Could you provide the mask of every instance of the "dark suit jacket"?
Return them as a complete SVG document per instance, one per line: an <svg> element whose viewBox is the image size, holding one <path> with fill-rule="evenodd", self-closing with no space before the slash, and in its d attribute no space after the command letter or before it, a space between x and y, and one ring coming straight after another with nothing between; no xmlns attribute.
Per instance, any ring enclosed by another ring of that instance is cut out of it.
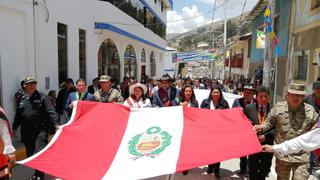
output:
<svg viewBox="0 0 320 180"><path fill-rule="evenodd" d="M228 109L229 107L228 102L226 100L222 100L218 105L216 108L217 109ZM210 109L210 103L211 99L204 99L202 102L200 107L204 109Z"/></svg>
<svg viewBox="0 0 320 180"><path fill-rule="evenodd" d="M232 107L242 107L244 110L245 106L244 98L242 97L243 98L236 99L233 104ZM253 99L253 103L256 103L257 102L256 99Z"/></svg>
<svg viewBox="0 0 320 180"><path fill-rule="evenodd" d="M244 112L247 117L251 122L254 125L260 125L260 123L258 117L258 107L257 103L250 103L249 106L248 104L244 110ZM272 130L265 133L266 141L261 144L270 144L272 145L274 141L274 129L272 129ZM267 108L267 113L271 112L270 111L270 105L268 105Z"/></svg>

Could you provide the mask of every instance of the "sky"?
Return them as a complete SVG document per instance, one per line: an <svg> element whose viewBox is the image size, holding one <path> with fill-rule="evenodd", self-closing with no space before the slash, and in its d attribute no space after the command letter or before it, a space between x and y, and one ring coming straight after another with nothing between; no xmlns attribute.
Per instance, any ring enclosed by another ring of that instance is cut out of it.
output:
<svg viewBox="0 0 320 180"><path fill-rule="evenodd" d="M213 13L214 3L215 0L173 0L173 10L167 13L167 22L168 20L167 29L167 34L176 33L182 33L186 32L190 30L211 22ZM245 3L245 7L244 12L250 11L256 4L258 0L216 0L216 9L214 17L214 21L224 20L224 7L225 1L227 4L227 18L234 17L240 15L242 10ZM187 20L180 20L185 19Z"/></svg>

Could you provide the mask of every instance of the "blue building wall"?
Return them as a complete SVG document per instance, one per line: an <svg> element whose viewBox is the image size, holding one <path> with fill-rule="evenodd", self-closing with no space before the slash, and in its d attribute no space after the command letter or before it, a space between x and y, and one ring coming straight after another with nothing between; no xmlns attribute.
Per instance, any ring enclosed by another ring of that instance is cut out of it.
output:
<svg viewBox="0 0 320 180"><path fill-rule="evenodd" d="M276 34L279 40L280 45L281 49L280 57L283 57L287 55L287 47L288 39L289 25L291 6L291 2L288 0L278 0L276 1L275 14L279 14L280 18L279 25L279 32L280 33ZM264 49L256 49L257 29L261 28L263 26L264 20L264 11L262 11L253 22L252 25L252 39L251 50L252 48L251 55L251 60L250 58L251 63L262 61L264 60ZM275 57L275 53L274 51L275 47L273 47L273 42L269 42L272 43L271 48L273 52L273 57Z"/></svg>
<svg viewBox="0 0 320 180"><path fill-rule="evenodd" d="M277 0L276 2L275 13L278 14L279 14L280 18L279 29L279 33L277 34L277 38L278 37L281 49L280 57L288 56L287 55L287 48L289 33L289 25L291 8L291 4L290 0ZM273 57L275 57L275 54L273 50Z"/></svg>
<svg viewBox="0 0 320 180"><path fill-rule="evenodd" d="M262 61L264 60L264 49L257 49L256 47L257 33L257 29L258 29L262 27L264 22L264 16L263 18L264 10L263 12L259 14L259 16L253 21L252 26L252 36L251 53L250 62L252 63Z"/></svg>

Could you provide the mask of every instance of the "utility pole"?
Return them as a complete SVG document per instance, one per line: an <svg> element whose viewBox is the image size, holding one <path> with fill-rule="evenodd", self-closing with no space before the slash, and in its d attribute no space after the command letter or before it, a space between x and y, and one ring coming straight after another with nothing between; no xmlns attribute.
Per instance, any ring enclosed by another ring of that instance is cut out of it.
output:
<svg viewBox="0 0 320 180"><path fill-rule="evenodd" d="M212 49L216 48L215 47L214 42L215 44L215 36L214 32L215 28L214 27L214 22L213 24L214 20L216 5L216 1L218 0L215 0L214 5L212 17L212 22L211 20L212 26ZM213 60L211 63L211 78L214 78L214 73L215 75L214 69L215 65L214 67L215 62Z"/></svg>
<svg viewBox="0 0 320 180"><path fill-rule="evenodd" d="M225 0L224 13L224 50L225 58L226 60L226 56L227 46L226 48L227 42L227 0ZM229 78L231 75L231 69L230 54L229 57ZM225 71L226 70L222 71L225 72Z"/></svg>

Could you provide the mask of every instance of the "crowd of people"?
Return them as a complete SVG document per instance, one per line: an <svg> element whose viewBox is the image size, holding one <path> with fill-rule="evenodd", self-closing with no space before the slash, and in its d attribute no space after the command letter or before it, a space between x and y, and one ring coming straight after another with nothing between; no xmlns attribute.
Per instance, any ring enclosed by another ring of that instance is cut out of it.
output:
<svg viewBox="0 0 320 180"><path fill-rule="evenodd" d="M197 79L185 78L173 79L166 73L159 79L153 79L144 76L139 84L135 78L125 77L119 86L112 77L105 75L92 79L92 85L87 87L87 82L80 77L75 83L70 77L63 82L57 96L55 91L50 91L47 96L37 90L37 81L32 77L27 77L21 83L21 87L15 95L16 104L17 108L12 128L12 134L4 112L0 110L0 134L4 144L4 152L8 162L14 161L14 148L11 143L10 134L14 137L18 128L21 127L21 140L25 145L28 157L43 149L48 144L48 136L55 133L55 127L64 124L70 119L74 101L92 101L104 103L117 103L133 108L180 106L215 110L231 108L224 97L223 92L236 94L242 97L235 100L232 107L241 107L244 113L254 126L253 130L257 132L257 136L264 151L240 158L239 171L240 176L248 174L250 180L264 180L270 172L273 156L276 156L276 172L279 180L289 179L291 170L294 179L301 180L308 179L310 172L319 166L319 156L314 152L307 152L319 147L319 140L315 140L313 149L297 147L296 143L291 141L295 138L317 128L318 118L320 107L320 81L316 81L313 85L313 91L311 95L305 96L305 86L301 84L289 84L286 101L280 102L273 107L270 103L270 90L258 83L252 84L249 79L240 78L236 83L229 79L222 81L214 79L201 78ZM194 91L196 89L206 89L210 90L209 96L201 102L197 101ZM207 173L220 177L220 162L208 165ZM35 180L44 179L44 172L36 171L30 179ZM285 150L291 152L291 149L295 149L294 154L284 154ZM287 147L291 144L295 144L293 148ZM188 171L183 171L184 175L188 175ZM287 140L292 139L288 145ZM304 137L304 141L310 141ZM298 151L299 148L306 151ZM275 141L276 146L272 146Z"/></svg>

